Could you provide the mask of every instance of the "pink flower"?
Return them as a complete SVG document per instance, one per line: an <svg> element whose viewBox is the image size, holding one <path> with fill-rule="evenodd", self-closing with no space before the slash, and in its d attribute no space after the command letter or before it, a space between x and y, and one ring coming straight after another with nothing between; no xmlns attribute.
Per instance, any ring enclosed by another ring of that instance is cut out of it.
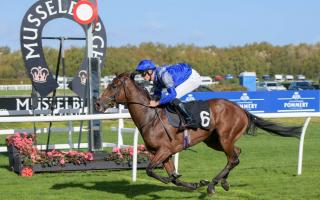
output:
<svg viewBox="0 0 320 200"><path fill-rule="evenodd" d="M7 137L6 142L8 146L11 145L15 147L20 153L20 155L23 159L25 163L31 164L31 165L36 163L47 164L51 166L60 165L65 165L65 163L71 163L80 164L93 160L93 154L90 152L76 152L78 151L61 152L54 149L48 152L44 152L40 151L35 147L33 145L33 141L36 137L33 135L29 135L25 133L15 133L15 134ZM32 169L25 169L25 174L33 174Z"/></svg>
<svg viewBox="0 0 320 200"><path fill-rule="evenodd" d="M138 150L141 151L145 151L146 149L144 145L142 144L140 145L138 145Z"/></svg>
<svg viewBox="0 0 320 200"><path fill-rule="evenodd" d="M89 152L85 154L85 159L89 161L92 161L93 159L93 154L90 152Z"/></svg>
<svg viewBox="0 0 320 200"><path fill-rule="evenodd" d="M74 151L70 151L66 154L69 156L73 156L77 155L78 152Z"/></svg>
<svg viewBox="0 0 320 200"><path fill-rule="evenodd" d="M52 152L48 152L46 153L48 157L52 157L53 156Z"/></svg>
<svg viewBox="0 0 320 200"><path fill-rule="evenodd" d="M62 158L59 163L62 165L66 164L65 163L65 160L66 159Z"/></svg>
<svg viewBox="0 0 320 200"><path fill-rule="evenodd" d="M118 147L114 147L112 151L112 152L116 153L120 153L121 151L122 150Z"/></svg>

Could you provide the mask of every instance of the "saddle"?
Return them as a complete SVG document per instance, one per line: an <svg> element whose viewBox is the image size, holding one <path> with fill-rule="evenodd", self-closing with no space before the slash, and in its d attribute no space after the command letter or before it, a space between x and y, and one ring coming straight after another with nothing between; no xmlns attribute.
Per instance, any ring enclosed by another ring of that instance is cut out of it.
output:
<svg viewBox="0 0 320 200"><path fill-rule="evenodd" d="M192 115L196 122L197 126L197 128L200 128L206 130L210 130L211 114L209 107L209 102L207 101L190 101L192 102L188 102L184 103L184 105L192 114ZM172 126L179 129L183 129L184 120L182 116L175 108L175 107L170 104L168 104L165 108L165 112L169 122Z"/></svg>

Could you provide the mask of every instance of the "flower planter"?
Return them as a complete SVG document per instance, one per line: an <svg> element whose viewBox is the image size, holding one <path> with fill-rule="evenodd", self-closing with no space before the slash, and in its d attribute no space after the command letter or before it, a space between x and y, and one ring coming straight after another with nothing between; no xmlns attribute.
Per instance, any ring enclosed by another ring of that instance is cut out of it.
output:
<svg viewBox="0 0 320 200"><path fill-rule="evenodd" d="M7 147L9 159L9 165L11 170L23 176L32 176L34 173L41 172L76 171L110 169L132 169L132 162L133 148L129 147L124 149L115 148L116 151L110 153L102 152L97 152L93 153L89 152L82 152L72 151L62 152L54 149L47 152L38 150L33 144L35 137L34 135L16 133L12 136L6 138ZM148 154L143 145L138 145L138 161L137 168L146 168L149 163Z"/></svg>
<svg viewBox="0 0 320 200"><path fill-rule="evenodd" d="M7 148L9 160L9 166L11 170L15 172L20 174L20 172L22 168L22 163L21 158L19 154L19 151L12 145L8 145Z"/></svg>
<svg viewBox="0 0 320 200"><path fill-rule="evenodd" d="M40 164L35 164L32 166L23 166L22 160L18 150L12 145L7 145L9 160L9 165L11 170L22 176L31 176L35 173L42 172L51 172L70 171L74 171L97 170L103 170L107 169L112 170L121 170L119 169L127 170L132 169L132 162L124 162L118 163L114 161L106 161L107 153L103 152L97 152L93 154L94 159L91 161L84 164L65 163L64 166L47 166L45 167ZM137 168L141 169L145 169L149 163L149 161L146 161L137 163ZM30 173L30 169L32 170Z"/></svg>

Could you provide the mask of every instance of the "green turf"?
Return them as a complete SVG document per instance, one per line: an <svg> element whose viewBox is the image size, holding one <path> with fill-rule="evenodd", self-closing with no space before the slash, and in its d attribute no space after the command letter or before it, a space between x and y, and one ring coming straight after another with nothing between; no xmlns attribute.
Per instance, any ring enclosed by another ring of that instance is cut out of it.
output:
<svg viewBox="0 0 320 200"><path fill-rule="evenodd" d="M164 184L147 176L144 170L138 170L138 179L136 183L131 183L131 171L95 171L64 173L38 173L30 178L21 177L8 170L8 159L6 154L0 154L0 200L42 199L115 199L197 199L290 199L294 200L303 199L320 199L320 161L319 157L320 147L320 118L313 118L308 128L305 143L302 175L296 177L299 140L294 138L286 138L270 135L260 130L256 136L245 135L236 143L242 150L239 166L234 169L229 177L230 191L226 192L220 186L216 187L216 195L207 198L206 187L192 191L169 184ZM180 153L179 172L182 176L181 180L195 182L201 179L210 179L220 171L226 163L226 159L223 153L214 151L208 148L204 144L200 144ZM104 124L104 140L115 140L115 133L110 133L109 126L117 124L113 122ZM302 123L303 119L281 120L285 123L298 124ZM54 142L63 141L61 137L53 137ZM166 175L161 169L156 169L160 174ZM126 138L128 142L132 139Z"/></svg>

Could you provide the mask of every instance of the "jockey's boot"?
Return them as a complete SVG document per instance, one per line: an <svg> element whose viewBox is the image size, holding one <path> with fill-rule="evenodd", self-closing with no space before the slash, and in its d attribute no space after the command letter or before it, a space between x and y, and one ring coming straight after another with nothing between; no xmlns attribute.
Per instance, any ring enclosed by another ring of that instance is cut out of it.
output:
<svg viewBox="0 0 320 200"><path fill-rule="evenodd" d="M185 127L191 128L194 129L198 128L198 127L194 118L193 117L191 112L185 108L184 104L178 99L177 98L173 100L172 103L177 109L183 117L185 121Z"/></svg>

